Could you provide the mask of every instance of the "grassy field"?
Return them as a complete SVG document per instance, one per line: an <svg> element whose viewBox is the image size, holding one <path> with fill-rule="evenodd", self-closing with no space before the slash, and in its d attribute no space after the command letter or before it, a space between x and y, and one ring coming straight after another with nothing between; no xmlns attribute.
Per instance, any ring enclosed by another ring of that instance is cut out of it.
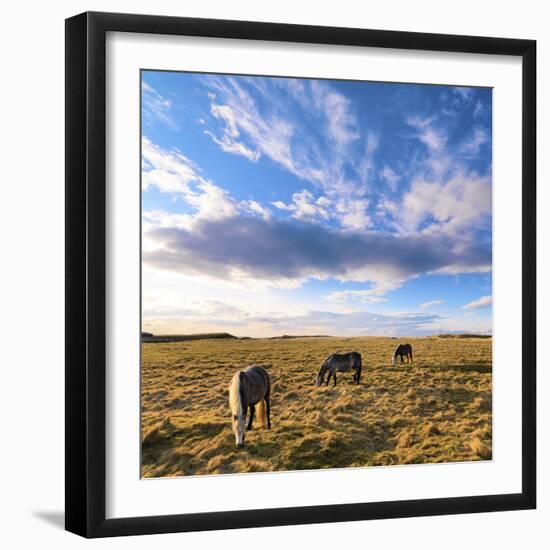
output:
<svg viewBox="0 0 550 550"><path fill-rule="evenodd" d="M436 462L447 462L491 459L492 449L492 338L408 338L414 349L415 364L391 367L390 356L397 343L396 339L377 337L342 338L326 337L289 339L224 339L142 344L142 476L155 477L281 470L292 470ZM245 447L236 449L228 403L228 385L234 372L251 364L265 366L272 380L272 430L256 429L248 433ZM329 353L359 351L364 359L361 385L353 386L351 373L339 374L337 387L313 387L315 374Z"/></svg>

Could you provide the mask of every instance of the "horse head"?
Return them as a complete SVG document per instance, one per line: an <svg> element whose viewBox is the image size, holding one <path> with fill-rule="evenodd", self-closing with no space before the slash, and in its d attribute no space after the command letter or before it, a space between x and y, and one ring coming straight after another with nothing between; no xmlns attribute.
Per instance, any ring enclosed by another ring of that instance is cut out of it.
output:
<svg viewBox="0 0 550 550"><path fill-rule="evenodd" d="M234 434L235 434L236 446L239 447L244 446L245 442L245 420L243 414L233 414L233 418L232 422Z"/></svg>
<svg viewBox="0 0 550 550"><path fill-rule="evenodd" d="M315 382L315 386L319 386L323 384L325 375L328 369L328 364L333 355L330 355L324 362L320 368L316 377Z"/></svg>

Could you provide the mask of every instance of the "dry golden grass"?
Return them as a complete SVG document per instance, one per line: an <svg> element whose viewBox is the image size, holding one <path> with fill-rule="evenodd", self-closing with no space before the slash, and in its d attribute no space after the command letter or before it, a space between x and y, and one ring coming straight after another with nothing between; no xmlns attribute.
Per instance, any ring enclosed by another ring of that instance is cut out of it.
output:
<svg viewBox="0 0 550 550"><path fill-rule="evenodd" d="M492 445L492 339L464 338L410 338L415 358L415 364L391 367L390 356L397 343L396 339L377 337L341 338L319 338L238 340L202 340L167 343L144 343L142 347L142 476L153 477L280 470L292 470L418 463L466 461L491 459ZM257 429L247 434L247 446L236 449L230 419L227 388L234 371L252 364L266 366L272 381L272 430ZM328 354L352 350L362 353L363 371L360 386L352 385L352 373L339 374L337 387L313 387L314 376Z"/></svg>

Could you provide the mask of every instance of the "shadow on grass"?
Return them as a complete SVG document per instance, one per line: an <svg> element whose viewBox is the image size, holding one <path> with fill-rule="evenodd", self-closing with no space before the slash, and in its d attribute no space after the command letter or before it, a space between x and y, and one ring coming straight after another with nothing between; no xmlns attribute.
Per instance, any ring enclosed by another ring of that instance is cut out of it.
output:
<svg viewBox="0 0 550 550"><path fill-rule="evenodd" d="M176 428L170 423L158 431L154 439L142 443L142 465L154 465L158 462L160 455L175 448L182 443L192 445L199 440L211 439L219 435L228 426L224 423L205 422L197 423L185 428Z"/></svg>
<svg viewBox="0 0 550 550"><path fill-rule="evenodd" d="M242 448L242 452L245 453L251 457L258 458L272 458L276 456L280 451L280 443L272 441L253 440L249 437L247 440L246 445Z"/></svg>
<svg viewBox="0 0 550 550"><path fill-rule="evenodd" d="M227 429L228 423L214 422L204 422L202 423L196 423L188 427L175 429L172 433L170 437L184 440L189 442L198 439L210 438L218 435L225 429Z"/></svg>
<svg viewBox="0 0 550 550"><path fill-rule="evenodd" d="M444 372L448 371L461 372L492 373L492 364L479 363L477 364L466 364L444 365L438 365L422 366L421 368L429 370L435 372L439 371Z"/></svg>

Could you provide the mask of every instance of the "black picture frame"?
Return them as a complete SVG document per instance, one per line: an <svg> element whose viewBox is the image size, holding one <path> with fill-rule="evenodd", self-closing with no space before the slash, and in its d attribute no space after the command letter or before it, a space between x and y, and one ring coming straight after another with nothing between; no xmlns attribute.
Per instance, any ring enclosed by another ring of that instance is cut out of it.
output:
<svg viewBox="0 0 550 550"><path fill-rule="evenodd" d="M331 522L527 509L536 507L536 59L536 41L527 40L265 23L89 12L66 19L66 409L66 530L85 537L98 537ZM511 494L301 507L106 519L106 411L106 154L105 149L106 127L106 35L108 31L341 45L519 56L522 61L522 227L523 233L522 258L522 492Z"/></svg>

